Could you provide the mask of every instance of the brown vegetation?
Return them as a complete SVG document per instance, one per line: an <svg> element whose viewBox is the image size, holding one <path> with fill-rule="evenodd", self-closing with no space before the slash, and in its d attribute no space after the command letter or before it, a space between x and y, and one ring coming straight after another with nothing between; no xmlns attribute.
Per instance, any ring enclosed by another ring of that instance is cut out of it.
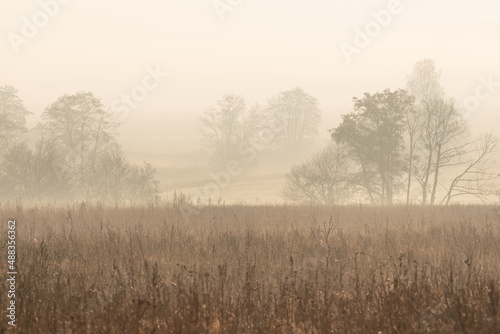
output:
<svg viewBox="0 0 500 334"><path fill-rule="evenodd" d="M19 272L16 297L18 324L13 332L26 333L376 333L500 333L500 208L493 206L407 207L329 207L245 206L205 207L185 220L177 207L104 207L79 205L63 207L40 206L27 208L10 206L0 207L0 217L14 217L18 220L17 245ZM1 333L7 328L5 299L2 295ZM6 232L2 227L1 243L6 246ZM5 259L0 266L2 273L7 272ZM2 280L2 291L6 291L6 281Z"/></svg>

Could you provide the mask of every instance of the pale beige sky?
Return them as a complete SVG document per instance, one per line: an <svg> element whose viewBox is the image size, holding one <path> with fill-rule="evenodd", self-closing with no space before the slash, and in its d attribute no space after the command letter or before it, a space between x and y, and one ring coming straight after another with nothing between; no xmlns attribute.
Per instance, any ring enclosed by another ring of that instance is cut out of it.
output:
<svg viewBox="0 0 500 334"><path fill-rule="evenodd" d="M352 97L389 88L404 88L406 78L415 62L424 58L433 58L443 70L442 81L447 93L461 102L475 91L481 77L491 76L500 82L500 4L498 0L460 1L400 0L398 13L391 16L390 22L348 64L339 47L342 42L353 44L356 26L362 29L374 19L371 12L378 12L388 7L391 1L303 0L243 0L221 20L213 6L214 0L167 0L127 1L67 0L39 31L15 52L9 40L9 33L21 34L25 17L30 21L41 11L41 4L57 0L27 1L0 1L1 42L0 85L7 84L16 87L29 110L34 113L33 124L47 105L63 94L90 89L108 106L142 82L148 66L160 66L171 75L124 119L121 141L130 149L158 147L170 151L196 148L199 143L194 131L196 118L225 93L243 94L249 104L263 102L280 91L300 86L319 99L323 113L322 135L327 137L326 129L336 125L339 115L349 111ZM477 128L494 129L499 127L500 86L471 114L470 121Z"/></svg>

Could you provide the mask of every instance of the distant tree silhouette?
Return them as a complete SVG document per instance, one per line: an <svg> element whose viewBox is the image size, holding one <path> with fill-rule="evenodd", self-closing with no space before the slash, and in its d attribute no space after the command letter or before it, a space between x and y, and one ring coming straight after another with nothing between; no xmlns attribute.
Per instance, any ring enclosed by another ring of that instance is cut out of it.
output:
<svg viewBox="0 0 500 334"><path fill-rule="evenodd" d="M30 113L26 110L22 101L18 96L18 92L14 87L5 85L0 87L0 155L11 145L15 143L19 136L21 134L26 131L26 118Z"/></svg>
<svg viewBox="0 0 500 334"><path fill-rule="evenodd" d="M318 134L318 127L321 121L321 113L317 99L308 94L302 88L298 87L293 89L279 93L276 97L270 99L266 108L268 123L276 123L276 140L289 150L295 150L307 147Z"/></svg>
<svg viewBox="0 0 500 334"><path fill-rule="evenodd" d="M348 152L344 147L331 143L319 153L315 155L308 161L299 165L292 166L291 172L287 174L285 179L286 184L283 193L286 199L296 202L305 202L317 204L332 204L345 199L351 184L351 175L352 161L349 157Z"/></svg>

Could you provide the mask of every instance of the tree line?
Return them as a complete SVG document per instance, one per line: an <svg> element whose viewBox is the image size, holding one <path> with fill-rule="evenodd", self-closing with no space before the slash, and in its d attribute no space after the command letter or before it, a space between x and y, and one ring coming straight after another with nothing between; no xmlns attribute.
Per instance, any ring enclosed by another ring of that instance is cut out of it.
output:
<svg viewBox="0 0 500 334"><path fill-rule="evenodd" d="M141 165L132 164L127 159L121 147L117 142L116 133L119 124L111 112L105 108L101 101L90 92L79 92L72 95L65 94L44 109L40 122L30 129L26 128L26 121L30 113L26 109L15 88L3 85L0 89L0 199L57 200L79 199L84 200L117 201L128 200L133 201L154 199L159 193L159 183L156 177L156 171L150 163L145 162Z"/></svg>
<svg viewBox="0 0 500 334"><path fill-rule="evenodd" d="M251 161L259 151L282 149L289 152L296 152L310 147L318 133L318 127L321 122L321 113L318 100L307 93L300 86L289 90L284 91L269 99L265 105L257 104L247 107L245 100L242 96L234 94L227 94L213 106L209 107L199 119L197 129L203 147L211 151L215 162L224 164L233 159Z"/></svg>
<svg viewBox="0 0 500 334"><path fill-rule="evenodd" d="M440 73L433 60L427 59L415 64L404 89L386 90L353 98L353 111L343 115L339 125L330 129L331 143L308 161L293 166L285 178L283 196L287 201L323 204L358 202L389 204L397 202L427 204L445 204L464 196L485 200L497 191L492 183L499 175L494 156L497 151L497 138L491 133L485 133L475 138L471 137L468 125L460 108L453 99L447 97L440 83ZM27 111L15 88L3 85L0 89L0 199L21 198L38 200L49 199L95 199L104 201L149 200L158 197L159 187L155 169L149 162L138 165L129 162L117 141L116 134L119 122L90 91L63 95L46 107L38 124L29 130L26 126ZM241 95L227 94L199 118L197 128L203 146L212 152L215 162L225 165L233 160L251 162L259 151L285 150L292 154L311 149L321 121L321 113L318 100L299 87L276 94L265 103L248 106Z"/></svg>

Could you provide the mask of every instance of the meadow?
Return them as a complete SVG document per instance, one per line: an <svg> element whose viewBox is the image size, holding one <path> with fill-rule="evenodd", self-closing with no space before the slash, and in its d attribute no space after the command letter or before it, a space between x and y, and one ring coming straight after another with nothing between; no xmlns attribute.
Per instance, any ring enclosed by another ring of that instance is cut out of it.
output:
<svg viewBox="0 0 500 334"><path fill-rule="evenodd" d="M1 281L0 332L16 333L500 333L500 206L456 206L441 207L397 206L386 207L353 205L332 207L271 205L246 206L238 205L201 207L186 216L180 207L170 204L120 207L78 203L70 205L41 205L1 204L0 209L2 250L7 248L7 219L16 218L17 254L16 328L7 325L6 280ZM0 266L2 274L8 272L6 255Z"/></svg>

